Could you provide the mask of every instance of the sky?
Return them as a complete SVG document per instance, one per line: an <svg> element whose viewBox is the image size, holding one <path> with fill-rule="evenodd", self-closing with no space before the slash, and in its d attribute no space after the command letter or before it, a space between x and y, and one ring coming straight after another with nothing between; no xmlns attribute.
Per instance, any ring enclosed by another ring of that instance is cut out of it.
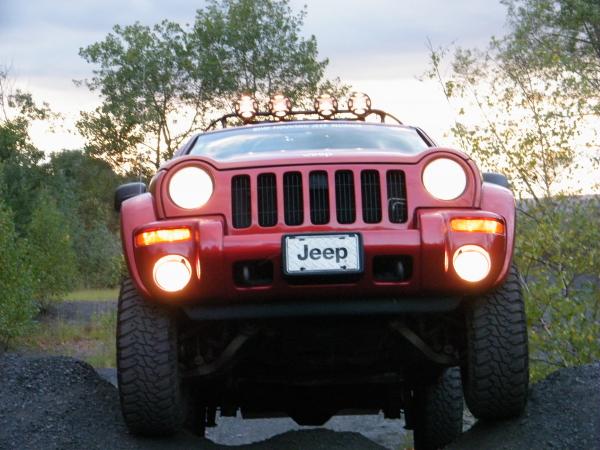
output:
<svg viewBox="0 0 600 450"><path fill-rule="evenodd" d="M419 81L417 77L427 69L428 57L427 40L437 47L455 44L464 47L485 47L491 37L504 35L505 8L496 0L290 0L291 7L298 12L305 3L308 9L302 33L316 36L320 56L329 58L327 77L338 77L358 90L369 94L375 107L389 111L406 123L421 126L441 145L455 144L446 133L455 118L436 83ZM34 142L39 148L48 151L66 148L82 148L84 140L73 131L80 110L93 110L99 103L99 98L84 87L76 87L72 81L91 77L94 67L83 60L78 54L79 49L105 38L115 24L128 25L137 21L150 26L166 18L184 25L193 22L195 10L205 5L204 1L171 0L0 0L0 66L8 66L17 85L32 92L36 99L48 101L53 109L65 117L65 127L50 134L43 125L37 125L32 131Z"/></svg>

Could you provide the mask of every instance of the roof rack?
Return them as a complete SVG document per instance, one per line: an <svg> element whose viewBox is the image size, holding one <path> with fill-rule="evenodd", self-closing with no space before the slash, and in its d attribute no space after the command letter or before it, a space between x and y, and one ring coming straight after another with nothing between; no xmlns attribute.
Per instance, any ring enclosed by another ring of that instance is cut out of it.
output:
<svg viewBox="0 0 600 450"><path fill-rule="evenodd" d="M226 114L212 121L203 131L208 131L231 126L236 126L260 123L276 123L303 120L337 120L364 121L368 118L374 116L378 117L380 124L390 120L400 125L404 125L401 121L391 114L379 109L372 109L370 98L365 94L353 92L348 100L348 109L337 110L337 100L333 97L326 94L316 98L314 102L314 110L292 110L290 100L280 94L272 97L269 103L269 111L258 111L258 105L254 97L247 95L242 95L235 104L235 113Z"/></svg>

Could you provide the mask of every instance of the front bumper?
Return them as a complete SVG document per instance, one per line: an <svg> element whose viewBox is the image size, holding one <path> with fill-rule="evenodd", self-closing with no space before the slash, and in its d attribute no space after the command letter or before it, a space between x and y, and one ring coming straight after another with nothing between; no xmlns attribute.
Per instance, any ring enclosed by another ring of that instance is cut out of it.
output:
<svg viewBox="0 0 600 450"><path fill-rule="evenodd" d="M226 225L222 216L153 221L136 228L134 233L125 237L132 240L136 232L152 229L187 226L193 230L191 241L137 247L131 242L125 245L130 273L142 295L150 300L189 305L221 305L235 303L253 304L274 301L302 301L320 299L334 300L463 296L489 291L503 282L512 252L506 235L451 231L449 226L451 218L494 218L504 221L503 217L488 211L468 209L428 210L417 210L416 229L352 229L336 230L317 226L312 232L360 232L364 249L364 272L353 279L329 281L326 277L300 284L284 276L282 269L282 236L295 231L254 234L228 234ZM192 279L185 289L176 293L168 293L160 290L153 281L153 266L158 259L168 254L182 255L189 260L193 269ZM452 266L452 256L459 247L469 244L477 245L489 251L492 270L482 282L470 283L459 278ZM402 281L381 281L374 277L374 258L381 256L402 256L410 259L412 268L410 277ZM272 264L272 280L267 284L256 286L244 286L235 282L234 269L236 264L245 261L266 261Z"/></svg>

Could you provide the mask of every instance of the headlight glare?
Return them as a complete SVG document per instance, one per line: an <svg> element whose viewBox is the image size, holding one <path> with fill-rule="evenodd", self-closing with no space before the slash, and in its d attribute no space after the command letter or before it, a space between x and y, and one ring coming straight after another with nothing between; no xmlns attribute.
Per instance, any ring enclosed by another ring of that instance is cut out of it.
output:
<svg viewBox="0 0 600 450"><path fill-rule="evenodd" d="M466 188L467 180L465 172L459 163L449 158L438 158L428 163L423 171L422 180L425 188L432 196L440 200L453 200L462 195Z"/></svg>
<svg viewBox="0 0 600 450"><path fill-rule="evenodd" d="M196 209L202 207L210 198L214 190L212 180L209 174L204 170L197 167L186 167L179 170L171 177L168 189L171 200L178 206L184 209Z"/></svg>

